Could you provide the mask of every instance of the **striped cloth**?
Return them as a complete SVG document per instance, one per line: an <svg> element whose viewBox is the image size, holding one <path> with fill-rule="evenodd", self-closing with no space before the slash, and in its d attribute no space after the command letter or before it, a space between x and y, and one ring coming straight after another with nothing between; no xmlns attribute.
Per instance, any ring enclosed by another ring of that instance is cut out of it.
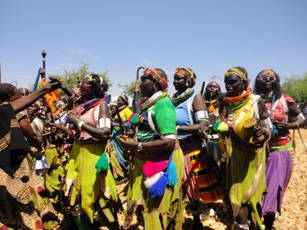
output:
<svg viewBox="0 0 307 230"><path fill-rule="evenodd" d="M205 155L201 148L202 140L192 139L194 140L180 140L180 145L184 153L185 162L185 166L184 185L188 198L192 201L196 201L200 199L205 203L211 203L218 200L223 198L225 193L220 183L215 174L212 170L212 166L204 156Z"/></svg>
<svg viewBox="0 0 307 230"><path fill-rule="evenodd" d="M265 175L266 173L267 193L263 196L262 211L263 215L270 213L274 213L279 212L280 214L281 210L282 200L292 173L293 168L291 155L290 155L289 151L279 151L271 152L269 155L266 167Z"/></svg>

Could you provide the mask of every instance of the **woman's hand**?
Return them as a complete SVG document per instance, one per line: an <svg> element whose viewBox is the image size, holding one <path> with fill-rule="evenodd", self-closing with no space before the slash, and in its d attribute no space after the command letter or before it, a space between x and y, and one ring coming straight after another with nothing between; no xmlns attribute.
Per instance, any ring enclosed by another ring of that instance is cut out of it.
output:
<svg viewBox="0 0 307 230"><path fill-rule="evenodd" d="M278 122L274 121L273 123L278 130L282 132L282 131L286 131L292 128L291 125L292 127L292 123L284 122Z"/></svg>
<svg viewBox="0 0 307 230"><path fill-rule="evenodd" d="M69 112L67 115L67 122L71 124L76 124L77 123L79 119L76 113L77 112Z"/></svg>
<svg viewBox="0 0 307 230"><path fill-rule="evenodd" d="M254 141L257 142L262 141L267 134L267 132L265 128L263 128L259 125L255 125L252 132L252 136Z"/></svg>

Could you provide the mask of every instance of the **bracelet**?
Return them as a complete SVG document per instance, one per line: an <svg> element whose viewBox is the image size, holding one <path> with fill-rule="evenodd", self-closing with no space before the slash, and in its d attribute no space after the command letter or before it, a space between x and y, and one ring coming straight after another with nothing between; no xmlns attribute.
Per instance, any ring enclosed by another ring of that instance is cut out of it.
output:
<svg viewBox="0 0 307 230"><path fill-rule="evenodd" d="M85 122L81 120L78 120L78 122L76 124L79 130L81 131L82 126Z"/></svg>
<svg viewBox="0 0 307 230"><path fill-rule="evenodd" d="M178 132L179 125L177 125L176 128L176 132Z"/></svg>

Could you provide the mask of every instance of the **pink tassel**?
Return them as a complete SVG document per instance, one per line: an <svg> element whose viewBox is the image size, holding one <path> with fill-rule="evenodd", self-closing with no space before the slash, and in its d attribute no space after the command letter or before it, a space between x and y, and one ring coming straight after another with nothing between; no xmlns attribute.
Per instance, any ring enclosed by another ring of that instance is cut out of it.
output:
<svg viewBox="0 0 307 230"><path fill-rule="evenodd" d="M157 173L167 168L168 160L166 160L164 161L154 162L150 161L146 161L146 162L143 167L143 171L145 176L147 177L151 177Z"/></svg>

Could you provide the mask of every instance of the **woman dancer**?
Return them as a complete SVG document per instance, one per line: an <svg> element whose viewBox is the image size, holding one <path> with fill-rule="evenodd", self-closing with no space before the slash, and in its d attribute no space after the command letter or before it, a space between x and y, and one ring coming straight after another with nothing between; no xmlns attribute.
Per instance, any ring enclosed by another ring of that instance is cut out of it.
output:
<svg viewBox="0 0 307 230"><path fill-rule="evenodd" d="M203 139L201 134L203 130L208 130L209 123L207 109L201 94L195 93L193 88L196 82L196 75L192 69L188 68L177 68L175 72L173 85L177 91L173 96L172 100L174 104L176 112L176 122L179 142L185 157L185 171L184 186L186 194L191 203L187 206L188 210L192 212L194 219L193 229L202 229L202 224L199 217L201 213L200 198L203 203L210 204L224 197L224 193L222 187L213 171L218 172L213 167L209 158L203 151L202 147Z"/></svg>
<svg viewBox="0 0 307 230"><path fill-rule="evenodd" d="M266 157L265 156L265 144L270 138L272 131L272 125L270 121L268 112L262 99L257 95L253 95L248 85L250 80L245 69L241 67L233 67L226 71L224 79L226 92L221 99L221 105L222 111L220 114L220 120L228 125L229 130L224 137L224 141L226 148L227 159L226 162L226 172L224 173L226 184L232 208L236 228L248 229L249 227L258 226L258 228L263 229L261 219L261 212L259 209L261 206L262 195L265 190L265 177L264 173Z"/></svg>
<svg viewBox="0 0 307 230"><path fill-rule="evenodd" d="M132 215L137 208L142 210L142 214L144 221L144 226L146 230L164 229L182 229L183 215L182 190L182 183L184 164L182 152L176 139L176 116L174 108L168 96L167 92L168 84L166 74L162 69L152 68L153 69L146 68L142 77L140 86L143 97L147 99L140 106L135 139L130 138L126 140L120 141L123 147L132 154L133 164L129 173L129 181L130 185L128 193L128 207L124 229L128 229L130 224Z"/></svg>
<svg viewBox="0 0 307 230"><path fill-rule="evenodd" d="M297 128L304 126L305 120L304 116L298 108L295 100L287 95L281 93L281 88L279 75L271 69L265 69L260 72L255 79L254 92L262 97L270 114L270 119L272 120L274 129L274 137L269 141L270 149L267 161L266 170L266 175L267 191L263 197L262 212L264 216L264 222L266 230L272 229L276 213L281 213L281 207L284 194L291 176L293 167L292 164L291 153L294 152L293 143L289 130L299 129Z"/></svg>
<svg viewBox="0 0 307 230"><path fill-rule="evenodd" d="M75 139L70 155L67 168L66 183L66 193L69 197L72 207L71 212L80 230L81 229L99 228L99 226L105 226L110 229L114 229L118 228L117 217L117 213L119 206L119 200L115 182L109 166L108 155L108 143L110 135L111 122L109 116L109 108L105 101L105 93L108 88L107 84L96 74L89 74L83 79L80 89L80 95L84 101L77 107L67 115L67 122L73 125L74 129L76 130ZM97 165L99 161L103 166Z"/></svg>

